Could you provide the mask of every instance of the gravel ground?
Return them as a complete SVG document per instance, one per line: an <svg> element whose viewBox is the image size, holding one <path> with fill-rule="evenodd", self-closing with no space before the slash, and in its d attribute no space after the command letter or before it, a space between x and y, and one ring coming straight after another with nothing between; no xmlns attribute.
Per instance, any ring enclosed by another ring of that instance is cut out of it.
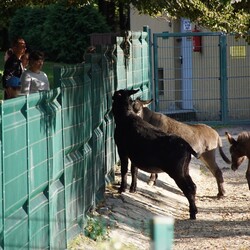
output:
<svg viewBox="0 0 250 250"><path fill-rule="evenodd" d="M79 237L76 245L68 249L84 249L89 250L110 249L128 249L147 250L151 249L151 245L149 225L150 219L157 215L166 216L170 216L174 218L174 237L172 247L175 250L215 249L234 250L243 250L250 249L250 209L249 205L250 197L250 193L245 176L248 161L244 162L237 172L233 172L230 168L217 153L217 164L222 169L225 182L226 196L221 200L216 199L217 187L215 179L209 171L196 159L192 159L190 166L190 174L197 187L196 204L198 208L197 220L189 220L188 204L187 200L171 178L166 174L160 174L159 179L156 186L150 187L146 184L149 174L141 171L139 174L138 189L137 193L133 194L127 192L120 195L116 192L119 185L120 177L118 172L116 178L116 185L107 189L105 196L105 202L101 208L97 210L110 229L111 242L107 243L97 243L83 237ZM250 130L250 127L240 127L220 128L218 131L222 138L224 151L229 157L229 144L224 135L226 130L237 138L237 134L241 131L246 130ZM129 176L128 183L132 180Z"/></svg>

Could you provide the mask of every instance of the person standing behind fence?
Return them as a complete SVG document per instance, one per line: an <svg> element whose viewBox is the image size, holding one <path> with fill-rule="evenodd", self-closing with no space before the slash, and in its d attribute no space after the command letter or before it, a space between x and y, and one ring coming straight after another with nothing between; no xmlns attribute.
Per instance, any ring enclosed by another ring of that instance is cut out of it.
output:
<svg viewBox="0 0 250 250"><path fill-rule="evenodd" d="M4 66L4 70L2 80L2 82L4 90L4 99L9 99L15 97L17 91L19 87L20 89L20 77L23 71L21 63L21 57L25 52L26 48L26 44L23 38L18 38L13 41L12 46L12 52L13 52L7 59Z"/></svg>
<svg viewBox="0 0 250 250"><path fill-rule="evenodd" d="M50 89L49 82L48 78L46 73L42 71L42 69L44 61L44 53L40 51L32 51L29 55L29 65L28 69L23 72L21 76L21 94L28 94L48 90Z"/></svg>

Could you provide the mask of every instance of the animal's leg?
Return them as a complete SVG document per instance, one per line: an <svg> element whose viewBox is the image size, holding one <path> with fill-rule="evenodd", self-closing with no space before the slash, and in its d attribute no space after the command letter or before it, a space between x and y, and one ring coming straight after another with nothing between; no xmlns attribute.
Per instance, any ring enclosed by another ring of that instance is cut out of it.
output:
<svg viewBox="0 0 250 250"><path fill-rule="evenodd" d="M127 180L128 164L128 158L125 157L123 158L120 157L121 163L121 183L120 187L118 191L120 193L125 192L127 188Z"/></svg>
<svg viewBox="0 0 250 250"><path fill-rule="evenodd" d="M195 183L192 180L189 174L185 176L180 176L174 179L177 185L182 191L185 196L188 200L189 204L189 207L190 219L196 219L196 215L198 212L198 210L195 203L196 187Z"/></svg>
<svg viewBox="0 0 250 250"><path fill-rule="evenodd" d="M250 191L250 160L248 163L248 167L246 173L246 178L248 182L249 189Z"/></svg>
<svg viewBox="0 0 250 250"><path fill-rule="evenodd" d="M182 191L185 196L188 200L189 204L189 207L190 219L196 219L196 215L198 212L198 210L195 203L196 187L196 186L191 177L189 174L189 164L191 159L191 155L189 159L183 159L186 160L182 163L181 161L176 167L174 172L168 171L169 176L174 179L177 185Z"/></svg>
<svg viewBox="0 0 250 250"><path fill-rule="evenodd" d="M151 173L150 177L147 183L148 183L149 187L150 186L156 185L156 181L158 177L158 174L154 173Z"/></svg>
<svg viewBox="0 0 250 250"><path fill-rule="evenodd" d="M131 165L131 170L132 180L130 190L131 194L132 193L136 192L137 186L137 182L138 170L137 166L136 168L132 162Z"/></svg>
<svg viewBox="0 0 250 250"><path fill-rule="evenodd" d="M215 160L215 148L214 150L208 151L203 153L199 159L203 161L208 169L210 170L213 175L216 179L218 188L218 192L217 196L218 198L222 198L225 194L224 184L224 180L223 175L221 170L218 166Z"/></svg>

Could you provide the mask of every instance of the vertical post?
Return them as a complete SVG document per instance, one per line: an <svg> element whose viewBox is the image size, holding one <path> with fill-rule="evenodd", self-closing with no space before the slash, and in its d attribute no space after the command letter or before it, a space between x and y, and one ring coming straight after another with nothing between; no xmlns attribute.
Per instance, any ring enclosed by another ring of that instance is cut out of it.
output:
<svg viewBox="0 0 250 250"><path fill-rule="evenodd" d="M225 34L221 34L219 40L220 38L220 86L221 106L221 120L223 124L227 123L228 115L228 103L227 84L227 55L226 46L227 46L226 42L226 38L227 38Z"/></svg>
<svg viewBox="0 0 250 250"><path fill-rule="evenodd" d="M25 111L26 119L26 135L27 149L26 153L27 161L27 181L28 181L27 185L28 201L27 205L28 223L28 245L30 249L31 233L31 211L30 206L31 202L31 179L32 181L30 170L31 172L31 161L30 142L30 135L29 133L30 129L29 114L30 116L29 103L29 95L26 95L25 98L26 103L25 105L26 113Z"/></svg>
<svg viewBox="0 0 250 250"><path fill-rule="evenodd" d="M173 248L174 228L174 220L172 217L168 217L156 216L152 219L151 224L151 234L152 250L172 250Z"/></svg>
<svg viewBox="0 0 250 250"><path fill-rule="evenodd" d="M151 95L150 98L154 98L155 99L153 96L153 92L152 77L152 52L151 43L152 45L151 36L151 28L150 30L149 26L143 26L143 30L145 33L146 31L148 35L147 39L148 47L148 51L149 59L148 57L149 62L148 60L149 69L148 74L149 86L150 86L149 90Z"/></svg>
<svg viewBox="0 0 250 250"><path fill-rule="evenodd" d="M153 34L153 48L154 64L154 83L155 99L155 111L159 111L159 96L158 91L159 93L158 86L158 43L158 38L157 34Z"/></svg>
<svg viewBox="0 0 250 250"><path fill-rule="evenodd" d="M187 110L192 110L193 108L192 99L193 101L192 94L192 43L192 38L184 35L182 38L181 49L181 58L182 83L182 87L181 91L182 95L182 106L181 104L182 109ZM182 33L186 33L191 31L191 23L189 19L187 19L181 18L181 31Z"/></svg>
<svg viewBox="0 0 250 250"><path fill-rule="evenodd" d="M4 249L5 241L5 202L6 200L4 194L5 196L5 186L6 188L5 181L5 177L4 179L5 174L5 170L4 166L5 162L5 151L4 144L5 146L4 140L5 142L4 135L4 127L5 123L4 114L4 102L5 101L1 100L0 109L1 122L0 127L0 137L1 141L0 146L1 153L0 151L1 159L1 170L0 168L1 178L0 186L1 188L1 195L0 197L2 202L0 203L1 205L1 221L2 227L0 245L1 248Z"/></svg>

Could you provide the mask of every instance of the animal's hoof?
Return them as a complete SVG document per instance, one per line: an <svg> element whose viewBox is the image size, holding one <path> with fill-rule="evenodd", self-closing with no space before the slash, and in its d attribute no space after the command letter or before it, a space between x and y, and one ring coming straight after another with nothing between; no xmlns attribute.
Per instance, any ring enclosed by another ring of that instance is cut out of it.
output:
<svg viewBox="0 0 250 250"><path fill-rule="evenodd" d="M126 191L126 189L124 188L119 188L118 191L118 193L121 193Z"/></svg>
<svg viewBox="0 0 250 250"><path fill-rule="evenodd" d="M218 193L217 195L217 199L221 199L225 198L225 197L224 193Z"/></svg>
<svg viewBox="0 0 250 250"><path fill-rule="evenodd" d="M136 191L136 189L134 188L130 188L130 193L135 193Z"/></svg>
<svg viewBox="0 0 250 250"><path fill-rule="evenodd" d="M154 186L155 185L155 181L150 180L146 183L150 186Z"/></svg>
<svg viewBox="0 0 250 250"><path fill-rule="evenodd" d="M196 220L196 214L192 215L194 214L190 214L190 220Z"/></svg>

